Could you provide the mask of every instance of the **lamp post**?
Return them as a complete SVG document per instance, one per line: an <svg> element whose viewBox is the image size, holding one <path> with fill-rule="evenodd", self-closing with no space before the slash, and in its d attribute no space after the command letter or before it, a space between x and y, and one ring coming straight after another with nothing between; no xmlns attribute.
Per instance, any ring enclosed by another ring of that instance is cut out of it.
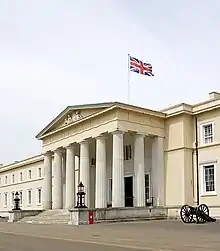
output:
<svg viewBox="0 0 220 251"><path fill-rule="evenodd" d="M11 210L21 210L20 206L20 202L19 193L17 192L15 193L14 204L14 208Z"/></svg>
<svg viewBox="0 0 220 251"><path fill-rule="evenodd" d="M76 204L75 208L87 208L87 206L85 204L85 197L86 193L84 191L84 186L82 182L80 182L78 186L77 199L77 206Z"/></svg>

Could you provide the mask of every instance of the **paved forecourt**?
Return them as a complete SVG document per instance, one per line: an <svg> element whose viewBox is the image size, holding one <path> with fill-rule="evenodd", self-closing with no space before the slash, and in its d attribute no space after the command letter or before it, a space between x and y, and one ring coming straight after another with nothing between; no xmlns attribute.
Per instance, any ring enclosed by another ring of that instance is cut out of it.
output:
<svg viewBox="0 0 220 251"><path fill-rule="evenodd" d="M64 251L73 250L75 247L78 251L97 250L95 251L108 250L116 251L135 250L150 250L161 251L176 250L180 251L199 250L208 251L220 250L220 240L219 236L220 230L220 226L219 222L200 225L196 224L190 224L186 225L179 221L149 221L145 222L121 223L103 224L99 224L83 226L49 225L15 224L0 223L0 250L15 250L19 251L31 250L35 251L44 248L51 249L55 251L62 246Z"/></svg>

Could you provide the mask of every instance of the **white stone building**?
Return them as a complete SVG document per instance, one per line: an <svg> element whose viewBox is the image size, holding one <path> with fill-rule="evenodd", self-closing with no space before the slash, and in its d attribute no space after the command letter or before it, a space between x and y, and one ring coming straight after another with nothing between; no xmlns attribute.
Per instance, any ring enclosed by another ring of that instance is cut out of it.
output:
<svg viewBox="0 0 220 251"><path fill-rule="evenodd" d="M77 186L81 180L85 187L86 197L86 205L91 208L120 207L143 207L151 204L153 198L153 205L177 208L186 203L192 205L196 203L197 186L195 156L195 116L198 120L199 143L200 201L217 208L220 200L218 184L219 161L220 155L218 150L220 143L220 133L214 129L220 126L219 121L220 94L212 92L209 100L196 105L180 104L161 111L154 111L117 102L74 106L68 107L61 113L36 136L43 144L42 155L0 167L0 210L2 216L13 207L13 197L16 190L20 193L22 209L65 209L75 207Z"/></svg>

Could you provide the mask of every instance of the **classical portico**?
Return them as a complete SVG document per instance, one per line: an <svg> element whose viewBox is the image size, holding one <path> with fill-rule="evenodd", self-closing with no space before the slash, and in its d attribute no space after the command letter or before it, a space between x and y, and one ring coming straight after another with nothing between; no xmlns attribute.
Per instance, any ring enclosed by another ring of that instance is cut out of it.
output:
<svg viewBox="0 0 220 251"><path fill-rule="evenodd" d="M154 205L165 205L164 150L164 114L119 103L106 103L86 106L69 107L63 112L42 131L36 136L43 141L43 147L45 155L44 162L44 171L43 204L45 210L52 209L73 208L76 204L76 192L77 186L80 181L84 184L86 195L86 206L98 208L131 206L140 207L145 207L151 201L151 197L154 197Z"/></svg>

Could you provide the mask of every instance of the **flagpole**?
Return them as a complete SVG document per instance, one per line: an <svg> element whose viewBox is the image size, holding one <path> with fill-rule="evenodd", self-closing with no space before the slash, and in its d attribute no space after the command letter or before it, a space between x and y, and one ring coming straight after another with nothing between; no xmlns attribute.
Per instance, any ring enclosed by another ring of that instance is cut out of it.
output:
<svg viewBox="0 0 220 251"><path fill-rule="evenodd" d="M128 97L127 95L128 100L127 101L129 105L130 103L130 54L128 54L128 81L127 85L128 83L127 88L127 93Z"/></svg>

